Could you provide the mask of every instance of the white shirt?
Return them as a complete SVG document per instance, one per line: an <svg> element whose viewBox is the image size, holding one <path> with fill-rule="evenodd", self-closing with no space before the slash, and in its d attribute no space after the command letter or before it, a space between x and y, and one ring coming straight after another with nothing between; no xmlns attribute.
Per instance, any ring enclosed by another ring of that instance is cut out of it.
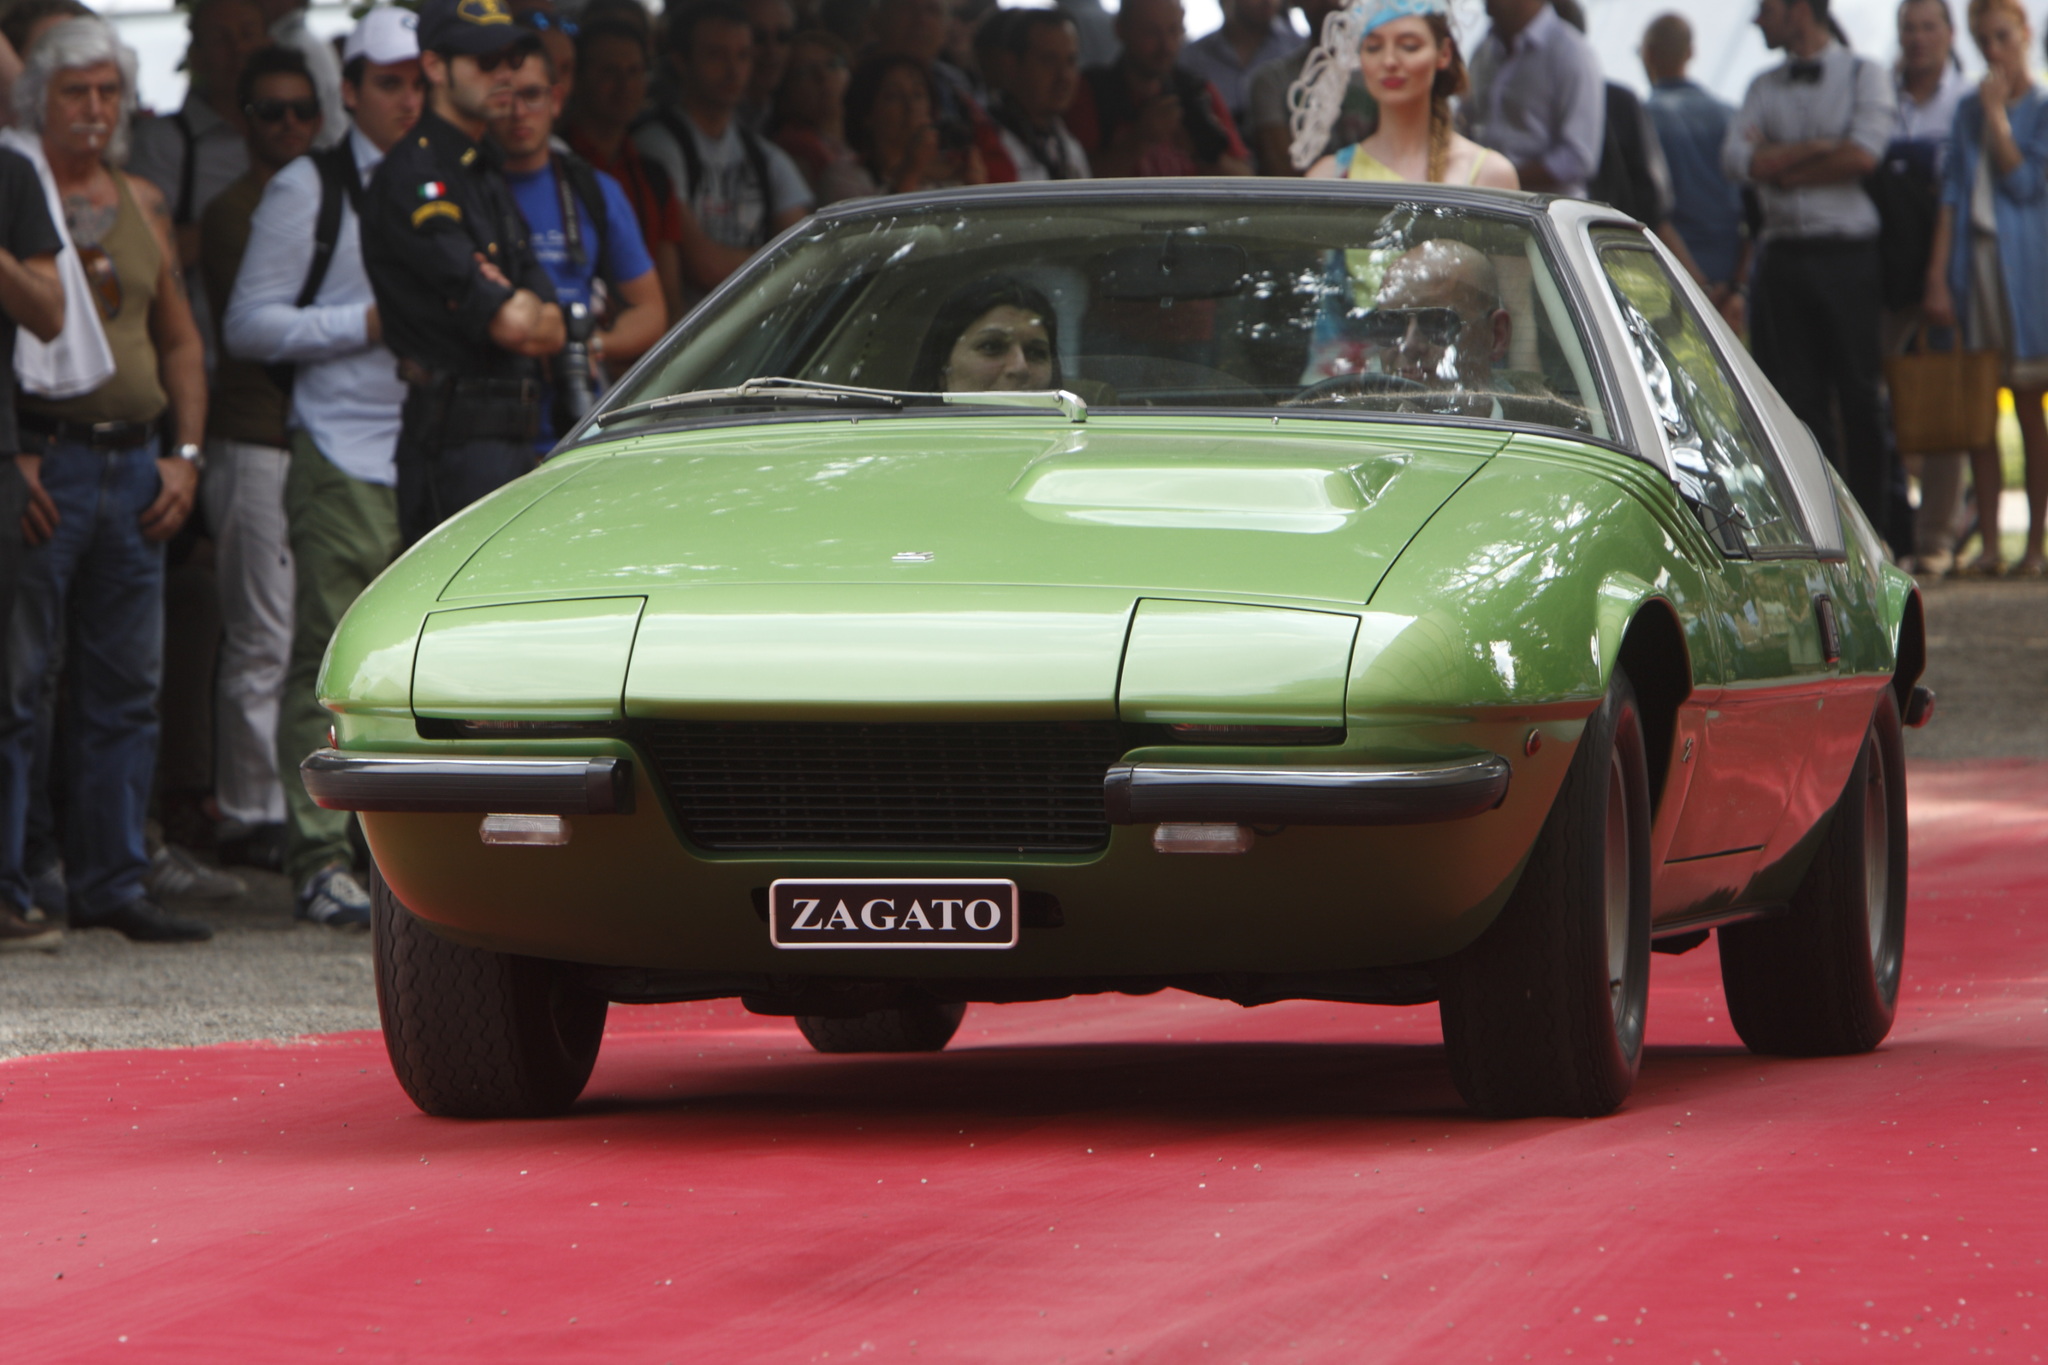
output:
<svg viewBox="0 0 2048 1365"><path fill-rule="evenodd" d="M998 124L1000 141L1014 168L1018 182L1041 182L1060 178L1073 179L1089 179L1092 173L1086 153L1062 119L1055 117L1049 139L1048 151L1056 149L1066 173L1064 177L1055 174L1055 168L1043 159L1038 148L1029 143L1006 124Z"/></svg>
<svg viewBox="0 0 2048 1365"><path fill-rule="evenodd" d="M1472 94L1460 104L1467 136L1518 165L1540 163L1559 184L1561 195L1582 197L1602 158L1605 135L1605 85L1597 58L1584 36L1564 22L1547 3L1511 43L1491 31L1475 53L1470 72Z"/></svg>
<svg viewBox="0 0 2048 1365"><path fill-rule="evenodd" d="M776 145L754 134L770 184L758 185L735 117L716 140L708 138L686 112L679 116L692 137L703 173L701 181L692 188L684 157L665 121L655 120L644 125L632 136L642 155L658 162L706 235L719 244L748 251L759 248L775 235L773 219L793 208L810 210L815 199L794 162Z"/></svg>
<svg viewBox="0 0 2048 1365"><path fill-rule="evenodd" d="M358 215L345 203L333 257L313 304L301 309L295 305L311 263L321 192L319 171L307 156L291 162L270 181L252 219L249 242L224 319L223 336L233 353L253 360L297 362L288 425L305 431L323 456L353 478L387 487L395 484L394 458L406 385L397 377L397 360L384 345L368 341L366 310L376 299L363 265ZM383 154L353 127L347 135L365 185Z"/></svg>
<svg viewBox="0 0 2048 1365"><path fill-rule="evenodd" d="M1832 40L1814 59L1820 65L1820 79L1806 82L1792 80L1792 60L1760 75L1751 83L1740 111L1730 124L1722 152L1723 170L1732 181L1749 182L1752 157L1759 142L1792 143L1818 139L1847 139L1879 158L1892 136L1896 116L1891 77L1878 63L1860 58ZM1760 183L1757 188L1766 238L1874 240L1880 228L1877 210L1858 179L1786 189Z"/></svg>

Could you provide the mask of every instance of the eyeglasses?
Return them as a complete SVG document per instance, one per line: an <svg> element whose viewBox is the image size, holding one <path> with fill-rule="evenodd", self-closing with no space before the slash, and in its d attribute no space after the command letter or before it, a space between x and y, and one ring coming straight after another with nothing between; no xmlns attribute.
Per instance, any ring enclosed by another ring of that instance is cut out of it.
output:
<svg viewBox="0 0 2048 1365"><path fill-rule="evenodd" d="M512 92L512 98L520 107L537 112L547 106L551 93L551 87L544 85L520 87Z"/></svg>
<svg viewBox="0 0 2048 1365"><path fill-rule="evenodd" d="M1360 325L1366 340L1381 347L1401 345L1414 332L1426 345L1447 346L1456 340L1466 322L1454 308L1443 306L1416 308L1376 308L1364 315Z"/></svg>
<svg viewBox="0 0 2048 1365"><path fill-rule="evenodd" d="M79 245L77 251L103 319L111 321L119 314L123 302L123 289L114 263L102 247Z"/></svg>
<svg viewBox="0 0 2048 1365"><path fill-rule="evenodd" d="M245 112L257 121L267 124L282 123L288 115L303 124L311 124L320 118L321 110L317 97L297 100L267 99L253 101L245 106Z"/></svg>

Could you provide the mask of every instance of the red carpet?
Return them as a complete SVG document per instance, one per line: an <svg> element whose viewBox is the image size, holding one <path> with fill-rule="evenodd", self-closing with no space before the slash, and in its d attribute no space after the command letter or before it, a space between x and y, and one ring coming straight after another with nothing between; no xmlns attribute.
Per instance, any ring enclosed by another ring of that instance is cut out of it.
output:
<svg viewBox="0 0 2048 1365"><path fill-rule="evenodd" d="M1444 1073L1434 1011L1296 1004L1250 1010L1176 995L972 1009L953 1052L911 1060L816 1057L789 1026L718 1006L619 1009L589 1096L568 1120L488 1127L426 1120L406 1104L372 1035L178 1052L68 1055L0 1063L0 1357L8 1361L634 1361L1604 1361L2042 1360L2048 1346L2048 766L1971 764L1916 769L1914 894L1900 1025L1875 1056L1799 1063L1748 1058L1724 1020L1712 948L1657 962L1648 1061L1629 1108L1609 1121L1488 1124L1466 1117Z"/></svg>

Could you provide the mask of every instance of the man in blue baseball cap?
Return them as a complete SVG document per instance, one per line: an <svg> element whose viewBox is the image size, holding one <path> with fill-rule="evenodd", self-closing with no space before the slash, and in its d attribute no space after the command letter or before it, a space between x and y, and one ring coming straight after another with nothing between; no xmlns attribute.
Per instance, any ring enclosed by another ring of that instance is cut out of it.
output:
<svg viewBox="0 0 2048 1365"><path fill-rule="evenodd" d="M489 122L510 112L528 65L543 66L537 34L515 23L504 0L425 0L418 22L421 67L428 84L427 109L378 166L363 208L363 252L388 344L408 385L396 455L400 531L408 545L471 502L534 468L544 359L562 349L565 332L551 281L532 251L524 223L501 172L500 152L485 138Z"/></svg>

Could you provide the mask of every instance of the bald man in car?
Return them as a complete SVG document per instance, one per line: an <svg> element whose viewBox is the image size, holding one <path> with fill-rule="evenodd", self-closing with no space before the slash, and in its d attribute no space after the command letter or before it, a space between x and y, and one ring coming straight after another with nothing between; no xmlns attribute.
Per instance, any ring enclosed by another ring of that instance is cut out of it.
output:
<svg viewBox="0 0 2048 1365"><path fill-rule="evenodd" d="M1495 389L1494 367L1506 359L1512 335L1512 316L1501 304L1497 272L1488 256L1466 244L1438 238L1409 250L1388 268L1367 323L1370 339L1379 347L1383 371L1434 388L1485 392Z"/></svg>

